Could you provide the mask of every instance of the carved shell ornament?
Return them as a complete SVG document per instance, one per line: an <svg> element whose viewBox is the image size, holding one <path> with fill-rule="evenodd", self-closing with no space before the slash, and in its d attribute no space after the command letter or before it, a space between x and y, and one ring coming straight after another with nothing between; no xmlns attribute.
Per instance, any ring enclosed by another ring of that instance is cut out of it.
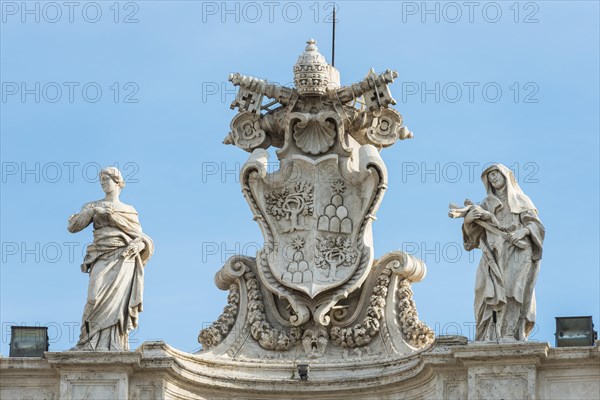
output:
<svg viewBox="0 0 600 400"><path fill-rule="evenodd" d="M395 104L388 86L399 75L390 69L379 75L372 69L364 79L349 86L339 86L339 71L328 64L311 38L294 67L294 88L278 85L255 77L232 74L229 79L239 90L231 107L239 111L232 121L225 143L235 145L251 153L240 171L242 190L264 237L264 245L254 257L233 255L217 274L215 281L218 287L231 292L224 312L213 325L200 332L204 359L228 358L233 362L256 359L283 360L295 363L301 359L324 359L324 366L330 361L344 365L346 358L365 355L371 359L392 356L412 356L434 342L434 332L420 321L412 298L411 283L422 280L426 270L424 262L411 255L397 251L374 260L372 223L387 186L387 172L379 150L413 135L403 124L402 116L390 106ZM270 146L278 148L279 170L270 172L268 150Z"/></svg>
<svg viewBox="0 0 600 400"><path fill-rule="evenodd" d="M320 120L317 115L310 114L305 121L300 121L294 125L294 130L293 137L297 146L306 153L313 155L321 154L327 151L334 144L336 131L335 126L332 122L325 120Z"/></svg>

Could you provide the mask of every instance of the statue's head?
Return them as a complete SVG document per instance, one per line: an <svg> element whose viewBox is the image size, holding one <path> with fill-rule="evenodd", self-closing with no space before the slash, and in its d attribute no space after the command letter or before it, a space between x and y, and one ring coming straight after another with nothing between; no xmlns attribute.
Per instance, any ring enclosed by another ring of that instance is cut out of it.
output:
<svg viewBox="0 0 600 400"><path fill-rule="evenodd" d="M502 174L499 169L495 168L488 172L488 179L493 188L497 190L501 189L505 186L506 182L506 180Z"/></svg>
<svg viewBox="0 0 600 400"><path fill-rule="evenodd" d="M327 331L324 327L320 326L313 326L305 331L302 337L302 341L303 347L307 356L311 358L317 358L323 356L325 352L328 342L328 335Z"/></svg>
<svg viewBox="0 0 600 400"><path fill-rule="evenodd" d="M294 67L294 83L300 95L324 95L330 82L330 67L327 63L324 56L318 52L315 40L311 39L307 41L307 46L305 50L299 57L297 62Z"/></svg>
<svg viewBox="0 0 600 400"><path fill-rule="evenodd" d="M115 167L106 167L100 171L99 176L100 183L104 192L108 193L112 192L116 190L120 190L125 186L125 182L120 171Z"/></svg>
<svg viewBox="0 0 600 400"><path fill-rule="evenodd" d="M486 168L482 173L481 178L488 194L496 196L501 193L505 193L508 203L510 211L514 214L519 214L526 211L532 210L537 213L537 209L529 197L524 194L518 183L512 170L505 165L497 163Z"/></svg>
<svg viewBox="0 0 600 400"><path fill-rule="evenodd" d="M507 167L501 164L493 164L486 169L482 175L482 179L485 185L489 185L495 190L501 190L507 185L507 181L514 180L514 176L511 170Z"/></svg>

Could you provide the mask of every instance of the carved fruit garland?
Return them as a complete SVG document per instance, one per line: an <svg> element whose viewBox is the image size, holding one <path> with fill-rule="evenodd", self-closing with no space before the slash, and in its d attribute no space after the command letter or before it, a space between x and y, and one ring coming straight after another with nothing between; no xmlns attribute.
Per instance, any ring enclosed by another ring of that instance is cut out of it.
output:
<svg viewBox="0 0 600 400"><path fill-rule="evenodd" d="M410 344L418 348L422 348L429 344L433 343L435 336L433 331L424 323L418 319L418 315L415 303L412 298L413 293L410 287L410 281L404 279L400 281L400 286L397 292L398 304L397 303L398 315L398 321L405 339Z"/></svg>
<svg viewBox="0 0 600 400"><path fill-rule="evenodd" d="M380 331L380 321L383 316L386 303L386 298L390 281L391 269L386 267L378 278L376 284L373 289L373 293L370 298L370 304L367 309L367 313L362 323L349 328L333 327L330 332L330 336L334 343L345 348L352 348L361 347L369 344L372 340Z"/></svg>
<svg viewBox="0 0 600 400"><path fill-rule="evenodd" d="M239 286L237 283L232 283L229 288L230 292L227 299L228 303L219 317L211 326L200 331L198 339L204 349L209 349L218 345L228 335L235 323L239 310L240 295Z"/></svg>
<svg viewBox="0 0 600 400"><path fill-rule="evenodd" d="M279 330L272 327L267 320L264 310L263 296L260 292L259 285L254 272L248 271L244 276L246 279L248 291L248 322L250 326L251 335L259 344L263 348L269 350L284 351L289 349L297 342L300 337L300 332L298 328L293 328L289 330Z"/></svg>
<svg viewBox="0 0 600 400"><path fill-rule="evenodd" d="M248 315L251 335L265 350L286 351L299 341L302 332L300 328L294 328L287 330L279 330L272 327L267 321L264 309L263 299L256 276L247 266L244 276L246 282L249 314ZM338 327L332 327L329 333L332 341L337 345L347 348L356 348L368 345L380 331L381 322L386 304L391 272L390 268L386 267L378 278L370 299L367 314L361 324L346 328ZM418 348L422 348L434 342L434 333L428 326L418 319L415 303L412 299L413 294L408 280L402 279L396 294L397 298L398 321L405 339L412 345ZM199 335L199 341L205 349L214 348L226 337L234 325L239 311L240 292L238 283L233 283L230 287L227 305L222 314L211 326L201 331Z"/></svg>

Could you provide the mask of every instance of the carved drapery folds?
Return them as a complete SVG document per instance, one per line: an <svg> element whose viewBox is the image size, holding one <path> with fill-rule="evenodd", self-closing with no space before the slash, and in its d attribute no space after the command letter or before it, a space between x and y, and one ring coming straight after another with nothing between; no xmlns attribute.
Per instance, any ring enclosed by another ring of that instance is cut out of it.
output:
<svg viewBox="0 0 600 400"><path fill-rule="evenodd" d="M379 152L399 140L412 137L398 112L389 107L395 103L388 86L399 75L390 69L378 75L372 69L363 80L349 86L339 86L339 74L318 52L315 42L311 40L294 68L296 88L287 88L259 79L238 74L230 75L230 81L240 89L230 108L239 110L231 123L231 130L224 141L251 153L241 172L242 191L264 236L264 245L254 257L232 257L216 276L217 287L230 291L229 303L216 323L200 332L199 338L204 350L218 356L226 353L231 357L254 358L259 357L294 358L301 354L309 358L347 358L350 351L367 355L410 354L431 345L434 333L418 319L409 284L425 277L424 262L402 252L392 252L375 261L372 231L372 223L387 187L387 171ZM268 167L268 147L277 147L279 169L271 173Z"/></svg>

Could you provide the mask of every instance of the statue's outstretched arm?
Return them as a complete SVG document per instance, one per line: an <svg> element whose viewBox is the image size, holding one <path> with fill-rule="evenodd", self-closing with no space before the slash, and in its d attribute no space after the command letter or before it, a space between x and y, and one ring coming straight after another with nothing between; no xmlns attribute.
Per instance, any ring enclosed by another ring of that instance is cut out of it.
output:
<svg viewBox="0 0 600 400"><path fill-rule="evenodd" d="M92 221L94 212L93 211L92 205L88 203L82 207L82 209L79 213L71 215L68 220L68 226L67 228L69 232L74 233L78 232L86 228Z"/></svg>

